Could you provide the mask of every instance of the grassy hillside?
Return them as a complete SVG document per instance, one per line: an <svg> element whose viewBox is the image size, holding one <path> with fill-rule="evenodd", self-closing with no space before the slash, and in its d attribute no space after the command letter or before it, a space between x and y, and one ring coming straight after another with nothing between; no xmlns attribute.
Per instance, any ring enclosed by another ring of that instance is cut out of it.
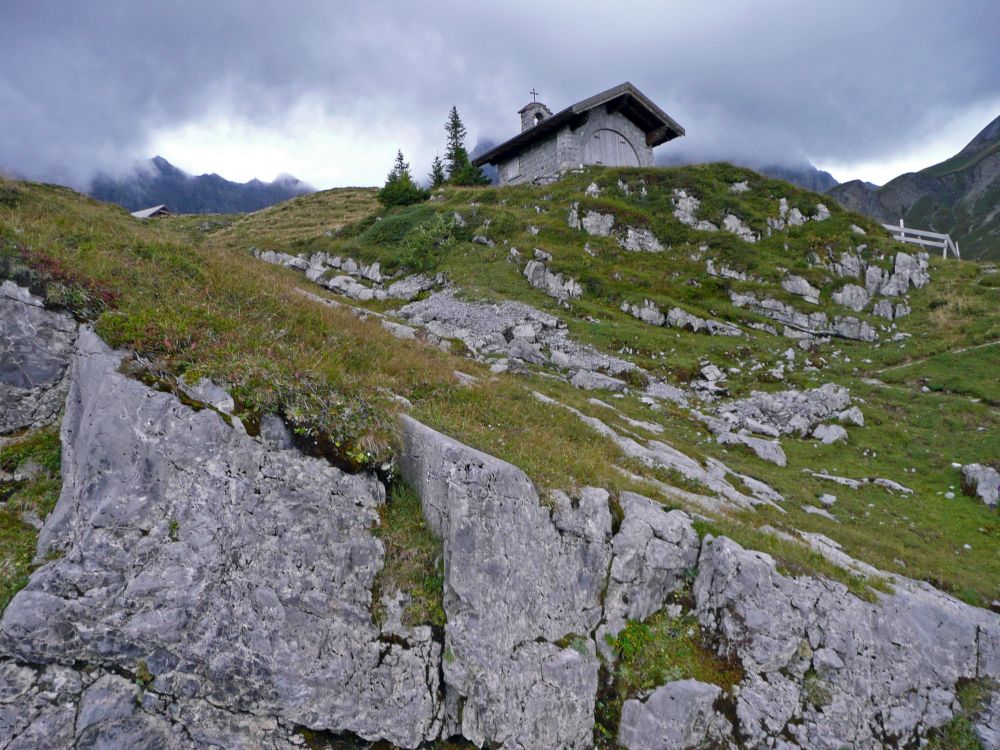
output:
<svg viewBox="0 0 1000 750"><path fill-rule="evenodd" d="M1000 421L990 372L996 348L963 349L1000 340L999 290L979 265L932 260L932 284L909 295L912 314L897 324L913 338L872 343L836 340L796 353L797 366L780 381L771 373L795 341L748 327L774 322L732 304L730 292L755 292L810 311L845 314L829 297L842 284L812 262L866 244L865 257L886 264L899 247L870 220L830 205L831 217L767 234L780 198L810 217L825 197L724 164L672 169L590 170L545 187L448 188L423 205L378 212L370 190L336 190L314 194L244 217L179 217L139 224L121 210L52 186L12 182L0 189L0 270L46 288L51 300L91 318L109 343L138 351L156 379L206 376L230 388L250 429L263 412L281 412L306 446L352 468L389 466L396 447L395 416L405 398L417 419L523 468L542 489L575 489L588 484L640 491L673 506L685 505L684 497L647 480L666 482L686 490L706 490L625 457L617 446L558 405L539 403L534 390L636 437L660 440L697 459L719 458L737 471L769 483L785 497L783 509L720 513L707 526L777 555L789 570L819 570L852 581L813 552L763 533L760 527L819 532L842 544L846 552L883 568L930 581L980 605L1000 597L1000 525L996 513L958 493L958 473L951 464L1000 458ZM355 307L383 313L401 302L319 304L299 291L335 298L297 273L252 258L252 248L307 256L320 251L381 264L384 272L444 274L466 299L523 301L563 320L573 338L635 363L647 376L685 387L706 360L729 370L730 394L842 383L861 399L867 427L851 428L849 443L826 446L812 440L783 438L788 467L766 463L744 448L718 446L691 410L669 404L653 411L637 386L620 396L577 390L548 367L497 375L453 345L450 353L421 341L398 341ZM741 326L747 335L734 339L651 325L622 312L622 304L645 301ZM628 252L614 238L587 235L567 222L573 206L615 216L615 229L649 229L664 247L661 252ZM553 256L547 267L582 284L583 296L564 305L529 285L522 272L536 247ZM704 232L674 218L673 190L683 190L701 200L698 217L721 226L726 214L736 215L761 237L753 245L728 232ZM806 468L854 477L888 477L916 490L912 497L895 496L872 484L853 491L811 477ZM779 285L788 274L800 275L822 291L820 305L807 305ZM836 522L805 511L827 492L837 493ZM705 261L748 276L748 281L708 276ZM470 386L458 381L455 370L477 377Z"/></svg>

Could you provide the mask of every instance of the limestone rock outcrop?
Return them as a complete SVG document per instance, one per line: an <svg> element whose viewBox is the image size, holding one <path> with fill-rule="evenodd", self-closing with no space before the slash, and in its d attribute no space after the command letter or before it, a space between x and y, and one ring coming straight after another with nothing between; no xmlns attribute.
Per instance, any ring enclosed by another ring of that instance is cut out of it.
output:
<svg viewBox="0 0 1000 750"><path fill-rule="evenodd" d="M562 493L553 496L551 509L543 506L532 483L520 470L504 462L456 442L408 417L402 417L404 445L400 469L423 497L425 518L444 544L444 606L447 617L443 671L448 694L449 722L456 722L463 735L477 744L512 748L583 748L591 745L598 666L594 643L590 636L602 619L601 599L611 555L611 517L605 490L584 489L576 505ZM557 641L576 637L577 648L557 645Z"/></svg>
<svg viewBox="0 0 1000 750"><path fill-rule="evenodd" d="M415 628L408 638L383 640L370 612L373 582L384 561L381 543L371 534L385 494L374 479L347 475L325 463L290 450L270 451L208 409L197 411L118 372L123 355L112 351L88 329L81 329L63 425L63 490L39 537L38 556L44 563L6 609L0 622L0 664L33 665L34 683L21 673L27 701L40 680L57 681L82 713L89 704L104 718L135 707L136 697L113 675L149 675L145 702L200 707L230 718L344 731L410 748L439 735L442 710L437 668L441 650L428 628ZM122 718L133 731L166 732L168 727L145 715ZM37 715L41 725L18 730L37 734L52 720L46 708ZM217 730L200 726L194 710L187 736ZM112 673L89 686L80 670ZM239 745L238 735L222 735L221 745ZM77 721L77 740L90 730ZM102 734L106 745L120 735ZM120 730L117 719L105 727Z"/></svg>
<svg viewBox="0 0 1000 750"><path fill-rule="evenodd" d="M714 704L723 691L717 686L688 679L669 683L656 689L645 700L633 699L624 702L618 738L620 745L628 750L693 750L706 746L725 747L732 733L732 726L726 718L715 710Z"/></svg>
<svg viewBox="0 0 1000 750"><path fill-rule="evenodd" d="M758 299L755 294L730 291L730 299L735 306L747 309L782 323L793 329L817 336L833 336L855 340L872 342L878 340L878 334L874 327L866 321L850 316L835 316L832 320L826 313L816 312L807 314L796 310L793 306L771 298Z"/></svg>
<svg viewBox="0 0 1000 750"><path fill-rule="evenodd" d="M718 408L719 416L728 423L733 430L745 429L751 432L774 437L781 435L795 435L803 437L813 432L820 423L838 416L851 406L850 394L846 388L829 382L818 388L804 391L790 390L771 393L754 391L750 397L724 404ZM851 411L850 418L857 423L857 416ZM863 425L863 416L859 419Z"/></svg>
<svg viewBox="0 0 1000 750"><path fill-rule="evenodd" d="M540 260L530 260L525 267L524 274L531 286L540 289L550 296L560 300L581 298L583 290L579 282L571 278L564 278L562 274L551 272Z"/></svg>
<svg viewBox="0 0 1000 750"><path fill-rule="evenodd" d="M616 636L629 620L643 620L660 610L670 594L681 588L684 575L696 567L699 550L699 540L688 515L680 511L664 512L662 506L643 496L625 491L621 497L623 521L613 540L613 555L604 606L604 624L598 632L598 649L606 650L605 635Z"/></svg>
<svg viewBox="0 0 1000 750"><path fill-rule="evenodd" d="M0 435L47 424L53 421L62 409L68 385L67 374L75 343L77 326L72 316L46 309L42 299L10 281L3 281L0 285L0 393Z"/></svg>
<svg viewBox="0 0 1000 750"><path fill-rule="evenodd" d="M700 624L721 637L720 649L725 655L738 658L747 674L736 697L737 734L745 748L800 747L813 750L868 749L904 745L949 721L957 705L956 687L964 680L1000 677L1000 619L995 614L972 607L916 581L898 580L894 594L881 595L875 604L855 597L840 583L808 577L790 578L777 572L775 560L765 554L746 550L727 538L704 538L694 590Z"/></svg>
<svg viewBox="0 0 1000 750"><path fill-rule="evenodd" d="M443 339L458 338L475 355L509 355L514 340L523 339L532 341L534 356L557 367L573 371L602 371L615 375L637 370L636 366L628 360L606 354L570 338L565 323L555 316L520 302L508 301L497 303L467 301L458 297L453 289L432 293L425 299L410 303L398 311L399 316ZM534 334L528 338L522 331L533 329ZM514 344L518 352L526 351L521 344Z"/></svg>

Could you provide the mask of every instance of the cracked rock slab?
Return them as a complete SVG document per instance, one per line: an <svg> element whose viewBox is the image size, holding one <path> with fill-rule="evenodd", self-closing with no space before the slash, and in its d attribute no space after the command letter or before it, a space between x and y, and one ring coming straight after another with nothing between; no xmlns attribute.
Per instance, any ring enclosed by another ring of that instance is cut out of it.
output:
<svg viewBox="0 0 1000 750"><path fill-rule="evenodd" d="M604 636L617 636L628 620L643 620L661 609L671 593L680 588L684 574L696 566L699 549L699 539L688 516L679 510L667 511L653 500L632 492L622 492L621 499L624 520L613 540L613 557L604 608L605 623L598 632L598 646L605 657L610 656Z"/></svg>
<svg viewBox="0 0 1000 750"><path fill-rule="evenodd" d="M63 490L39 537L38 557L60 554L40 567L6 609L0 622L0 660L47 667L61 663L135 674L141 661L152 675L151 690L169 700L202 700L229 714L251 713L317 729L341 730L411 748L439 734L441 709L437 674L441 651L427 628L415 630L408 642L383 642L370 614L372 584L383 563L382 545L371 533L384 492L374 480L347 474L293 450L271 452L241 432L228 427L216 411L192 411L170 394L155 391L117 372L123 355L111 351L88 329L81 330L63 426Z"/></svg>
<svg viewBox="0 0 1000 750"><path fill-rule="evenodd" d="M77 325L70 315L45 309L43 300L10 281L0 283L0 405L0 435L50 424L62 409L68 384L66 376L77 336Z"/></svg>
<svg viewBox="0 0 1000 750"><path fill-rule="evenodd" d="M555 492L545 508L528 477L514 466L458 443L404 415L401 472L419 491L428 524L444 543L444 606L447 616L443 670L450 703L462 734L477 745L510 748L579 748L591 746L598 667L594 643L590 636L602 618L601 600L611 556L611 518L606 491L586 488L576 502ZM574 642L570 648L556 645L565 638Z"/></svg>
<svg viewBox="0 0 1000 750"><path fill-rule="evenodd" d="M694 590L697 614L702 627L721 638L721 654L739 659L747 675L737 695L738 736L746 748L773 747L773 738L785 736L804 749L837 750L846 746L864 750L904 744L949 721L957 706L955 689L961 680L1000 677L1000 616L963 603L925 584L897 577L893 594L880 594L874 603L857 598L840 583L813 577L790 578L779 573L770 555L746 550L727 538L704 538Z"/></svg>
<svg viewBox="0 0 1000 750"><path fill-rule="evenodd" d="M198 699L173 698L140 688L135 682L118 674L95 670L88 671L55 665L32 667L4 661L0 666L0 745L7 750L34 750L38 748L181 748L185 750L206 747L269 747L278 750L290 750L300 745L290 728L269 717L231 713Z"/></svg>
<svg viewBox="0 0 1000 750"><path fill-rule="evenodd" d="M724 742L732 735L732 727L729 721L714 709L714 703L722 693L720 687L690 679L669 683L656 689L644 700L633 699L624 701L618 739L621 746L627 750L693 750L714 742Z"/></svg>

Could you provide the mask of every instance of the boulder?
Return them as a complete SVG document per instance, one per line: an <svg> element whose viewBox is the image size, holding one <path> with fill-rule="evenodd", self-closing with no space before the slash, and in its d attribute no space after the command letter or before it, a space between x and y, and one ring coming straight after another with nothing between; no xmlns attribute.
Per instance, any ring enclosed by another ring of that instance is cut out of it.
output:
<svg viewBox="0 0 1000 750"><path fill-rule="evenodd" d="M875 329L867 322L850 316L839 316L833 319L832 325L827 329L826 333L843 338L861 341L872 342L878 340L878 335Z"/></svg>
<svg viewBox="0 0 1000 750"><path fill-rule="evenodd" d="M621 310L649 324L657 326L663 325L666 320L666 317L655 303L645 298L641 304L631 304L627 302L623 302L621 306Z"/></svg>
<svg viewBox="0 0 1000 750"><path fill-rule="evenodd" d="M894 311L894 307L891 301L886 299L877 301L872 310L872 315L890 320L893 320L895 316Z"/></svg>
<svg viewBox="0 0 1000 750"><path fill-rule="evenodd" d="M974 463L963 466L961 470L961 483L963 492L969 496L976 497L985 504L992 507L997 505L1000 500L1000 472L989 466Z"/></svg>
<svg viewBox="0 0 1000 750"><path fill-rule="evenodd" d="M840 254L839 262L833 263L831 267L834 273L841 277L852 278L860 278L864 264L859 254L849 252L845 252Z"/></svg>
<svg viewBox="0 0 1000 750"><path fill-rule="evenodd" d="M732 735L733 727L725 717L714 709L714 704L722 692L720 687L690 679L685 679L669 683L656 689L645 700L631 699L624 702L617 742L627 750L691 750L726 742Z"/></svg>
<svg viewBox="0 0 1000 750"><path fill-rule="evenodd" d="M839 442L846 442L848 438L847 432L843 427L836 425L820 424L815 427L812 433L813 437L820 440L823 444L827 445Z"/></svg>
<svg viewBox="0 0 1000 750"><path fill-rule="evenodd" d="M852 284L847 284L841 290L833 293L832 298L835 303L847 307L855 312L859 312L865 309L868 305L870 301L870 296L865 288Z"/></svg>
<svg viewBox="0 0 1000 750"><path fill-rule="evenodd" d="M46 309L42 299L10 281L3 281L0 285L0 406L0 435L51 424L62 409L68 387L68 370L77 336L77 325L70 315Z"/></svg>
<svg viewBox="0 0 1000 750"><path fill-rule="evenodd" d="M580 370L572 377L570 382L578 388L586 390L608 390L614 392L621 392L628 386L625 381L608 376L598 372L586 370Z"/></svg>
<svg viewBox="0 0 1000 750"><path fill-rule="evenodd" d="M751 449L757 457L782 467L787 466L787 458L778 440L765 440L747 434L725 431L716 436L717 442L721 445L742 445Z"/></svg>
<svg viewBox="0 0 1000 750"><path fill-rule="evenodd" d="M650 229L646 227L633 227L629 226L625 228L625 234L618 239L619 246L629 251L661 252L664 248Z"/></svg>
<svg viewBox="0 0 1000 750"><path fill-rule="evenodd" d="M684 190L674 189L673 194L673 201L675 208L673 215L680 222L685 225L701 231L718 231L718 227L713 223L698 219L696 214L700 206L700 201L696 198L687 194Z"/></svg>
<svg viewBox="0 0 1000 750"><path fill-rule="evenodd" d="M759 237L745 222L738 217L732 214L726 214L723 218L723 229L728 232L732 233L744 241L750 243L756 243Z"/></svg>
<svg viewBox="0 0 1000 750"><path fill-rule="evenodd" d="M842 423L863 427L865 423L864 416L859 407L853 406L838 413L836 418Z"/></svg>
<svg viewBox="0 0 1000 750"><path fill-rule="evenodd" d="M523 273L533 287L540 289L550 296L562 300L572 298L578 298L582 296L582 286L575 280L571 278L563 278L563 275L549 271L543 263L537 260L530 260L526 265Z"/></svg>
<svg viewBox="0 0 1000 750"><path fill-rule="evenodd" d="M524 338L515 337L510 342L507 349L507 355L512 358L521 360L528 363L539 365L544 364L546 358L538 345Z"/></svg>
<svg viewBox="0 0 1000 750"><path fill-rule="evenodd" d="M596 236L610 236L614 225L614 216L610 214L605 214L588 209L581 218L578 202L571 203L567 221L568 225L572 228L581 230L588 234Z"/></svg>
<svg viewBox="0 0 1000 750"><path fill-rule="evenodd" d="M675 307L670 310L666 317L666 323L673 327L685 329L695 332L704 332L710 335L727 336L743 336L743 331L736 325L709 319L704 319L690 314L680 308Z"/></svg>
<svg viewBox="0 0 1000 750"><path fill-rule="evenodd" d="M391 283L386 290L387 296L392 299L411 300L415 298L422 292L433 288L434 284L434 280L424 275L412 275Z"/></svg>
<svg viewBox="0 0 1000 750"><path fill-rule="evenodd" d="M784 278L781 283L782 288L791 294L803 297L806 301L815 304L819 302L820 290L814 287L802 276L791 275Z"/></svg>

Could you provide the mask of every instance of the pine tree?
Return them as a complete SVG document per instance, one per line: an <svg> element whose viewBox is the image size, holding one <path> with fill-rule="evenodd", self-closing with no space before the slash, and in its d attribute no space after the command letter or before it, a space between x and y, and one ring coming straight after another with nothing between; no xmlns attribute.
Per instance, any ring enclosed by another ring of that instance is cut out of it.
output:
<svg viewBox="0 0 1000 750"><path fill-rule="evenodd" d="M446 151L446 159L448 163L449 176L469 158L464 145L464 141L466 134L466 129L457 111L457 107L453 106L449 114L445 127L447 136Z"/></svg>
<svg viewBox="0 0 1000 750"><path fill-rule="evenodd" d="M489 179L485 176L480 168L472 164L464 144L466 129L457 111L457 107L453 106L449 114L445 127L447 136L446 151L446 157L449 183L457 185L478 185L489 184Z"/></svg>
<svg viewBox="0 0 1000 750"><path fill-rule="evenodd" d="M383 206L405 206L425 200L429 197L429 193L421 188L414 182L410 173L410 166L405 160L402 150L398 150L394 165L387 177L385 184L376 197Z"/></svg>
<svg viewBox="0 0 1000 750"><path fill-rule="evenodd" d="M444 164L439 155L435 157L433 160L429 177L431 187L435 188L439 187L445 183L446 179Z"/></svg>

